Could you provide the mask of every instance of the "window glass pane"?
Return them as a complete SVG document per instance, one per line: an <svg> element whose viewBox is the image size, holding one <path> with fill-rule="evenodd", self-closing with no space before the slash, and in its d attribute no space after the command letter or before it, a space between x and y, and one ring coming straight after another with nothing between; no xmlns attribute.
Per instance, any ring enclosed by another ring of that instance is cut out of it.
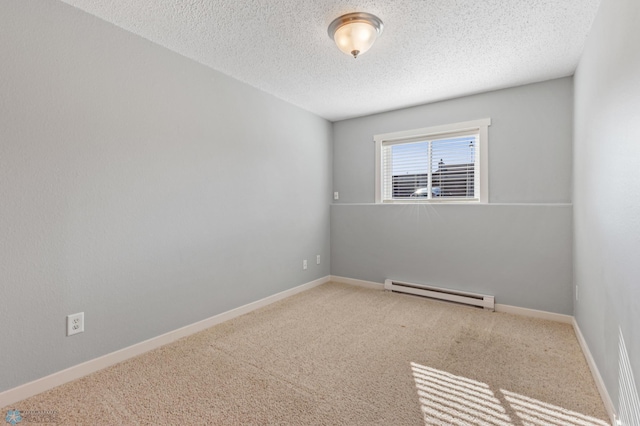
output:
<svg viewBox="0 0 640 426"><path fill-rule="evenodd" d="M477 135L435 140L431 142L432 158L431 157L432 193L434 198L474 198L475 167L476 157Z"/></svg>
<svg viewBox="0 0 640 426"><path fill-rule="evenodd" d="M391 152L392 198L400 198L427 197L428 193L427 189L428 185L429 158L428 154L429 150L429 143L426 141L394 145L390 146Z"/></svg>

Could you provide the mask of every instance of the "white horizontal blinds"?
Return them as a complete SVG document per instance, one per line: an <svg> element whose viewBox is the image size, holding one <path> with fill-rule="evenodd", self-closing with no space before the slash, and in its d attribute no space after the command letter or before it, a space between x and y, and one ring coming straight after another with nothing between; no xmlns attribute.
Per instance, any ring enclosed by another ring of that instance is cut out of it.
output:
<svg viewBox="0 0 640 426"><path fill-rule="evenodd" d="M476 198L475 185L476 164L478 143L478 134L448 137L431 141L431 167L432 193L434 198Z"/></svg>
<svg viewBox="0 0 640 426"><path fill-rule="evenodd" d="M427 197L428 193L426 189L428 185L429 161L428 151L430 144L426 141L413 142L398 144L383 145L383 200L402 199L421 197ZM425 190L417 192L420 188L425 188Z"/></svg>
<svg viewBox="0 0 640 426"><path fill-rule="evenodd" d="M421 139L397 140L382 143L382 201L405 200L458 199L477 199L477 191L478 149L479 135L477 131L468 131L440 135L430 140Z"/></svg>
<svg viewBox="0 0 640 426"><path fill-rule="evenodd" d="M392 200L392 164L393 166L392 145L383 145L382 148L382 200Z"/></svg>

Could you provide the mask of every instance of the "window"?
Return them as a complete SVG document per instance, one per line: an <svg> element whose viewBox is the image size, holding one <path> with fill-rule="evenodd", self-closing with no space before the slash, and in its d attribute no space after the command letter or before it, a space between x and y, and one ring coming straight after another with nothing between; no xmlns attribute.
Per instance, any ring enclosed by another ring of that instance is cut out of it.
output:
<svg viewBox="0 0 640 426"><path fill-rule="evenodd" d="M489 119L479 120L434 127L378 135L374 136L376 145L376 203L437 202L488 202L487 146Z"/></svg>

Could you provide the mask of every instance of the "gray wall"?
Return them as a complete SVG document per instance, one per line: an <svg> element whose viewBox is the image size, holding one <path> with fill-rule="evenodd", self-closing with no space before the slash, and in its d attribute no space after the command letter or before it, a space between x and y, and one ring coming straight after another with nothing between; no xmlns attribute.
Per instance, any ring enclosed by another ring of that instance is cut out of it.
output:
<svg viewBox="0 0 640 426"><path fill-rule="evenodd" d="M340 199L332 204L331 223L332 275L382 282L387 277L495 295L498 303L568 314L573 312L572 293L571 172L573 93L571 77L477 95L334 123L334 191L339 191ZM489 205L374 205L374 134L391 132L478 119L488 117L493 121L489 129Z"/></svg>
<svg viewBox="0 0 640 426"><path fill-rule="evenodd" d="M40 377L329 274L329 228L331 185L331 123L59 2L31 0L0 0L0 291L0 392ZM86 333L65 338L65 315L85 311ZM321 254L325 262L317 267L314 255ZM302 258L309 259L309 270L302 271Z"/></svg>
<svg viewBox="0 0 640 426"><path fill-rule="evenodd" d="M579 289L575 312L579 324L617 409L625 425L640 425L640 403L637 392L640 387L640 183L638 177L640 159L640 6L638 0L603 0L575 76L574 206L575 246L575 282Z"/></svg>

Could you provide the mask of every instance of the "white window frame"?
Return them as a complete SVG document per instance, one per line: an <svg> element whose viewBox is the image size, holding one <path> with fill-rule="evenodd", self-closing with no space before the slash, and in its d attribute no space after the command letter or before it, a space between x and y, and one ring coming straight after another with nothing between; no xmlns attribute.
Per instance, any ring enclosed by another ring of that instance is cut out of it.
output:
<svg viewBox="0 0 640 426"><path fill-rule="evenodd" d="M488 128L491 124L490 118L449 124L424 128L374 135L375 147L375 203L401 204L406 203L488 203L489 198L488 177ZM477 148L479 165L474 177L477 194L476 198L466 200L462 199L450 200L445 199L383 200L382 165L382 149L384 145L395 144L420 139L431 139L445 137L450 134L471 131L477 131L479 135Z"/></svg>

